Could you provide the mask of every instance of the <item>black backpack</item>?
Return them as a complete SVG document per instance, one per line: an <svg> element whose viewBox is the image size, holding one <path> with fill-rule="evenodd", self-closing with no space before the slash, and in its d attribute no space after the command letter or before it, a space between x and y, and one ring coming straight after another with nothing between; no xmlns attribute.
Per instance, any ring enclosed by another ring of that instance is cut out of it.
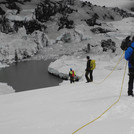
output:
<svg viewBox="0 0 134 134"><path fill-rule="evenodd" d="M124 39L123 40L121 44L121 46L120 46L123 51L127 49L130 45L131 43L130 36L128 36Z"/></svg>
<svg viewBox="0 0 134 134"><path fill-rule="evenodd" d="M134 67L134 48L132 47L131 47L133 50L132 54L129 60L130 64Z"/></svg>

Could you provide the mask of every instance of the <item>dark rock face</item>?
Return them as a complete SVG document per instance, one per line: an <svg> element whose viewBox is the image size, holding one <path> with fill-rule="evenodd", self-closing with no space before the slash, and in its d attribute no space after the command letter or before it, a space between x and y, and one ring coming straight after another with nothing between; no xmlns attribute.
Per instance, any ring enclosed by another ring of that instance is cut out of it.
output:
<svg viewBox="0 0 134 134"><path fill-rule="evenodd" d="M43 24L37 23L39 22L35 20L27 21L12 21L14 22L11 22L15 24L11 27L9 20L7 18L3 17L0 21L0 28L1 32L8 34L8 33L13 32L18 32L18 29L24 26L26 30L26 34L31 34L36 30L42 31L46 29L46 26Z"/></svg>
<svg viewBox="0 0 134 134"><path fill-rule="evenodd" d="M98 14L95 13L92 17L93 18L85 20L88 25L90 26L99 25L100 26L102 24L97 23L97 19L99 18Z"/></svg>
<svg viewBox="0 0 134 134"><path fill-rule="evenodd" d="M8 19L4 16L2 16L0 20L0 31L7 34L10 32L13 32L13 29L10 25L10 23Z"/></svg>
<svg viewBox="0 0 134 134"><path fill-rule="evenodd" d="M118 8L109 8L93 5L89 2L84 2L77 0L66 0L60 1L48 0L44 0L40 3L39 3L35 9L34 15L35 15L33 19L28 21L24 21L24 20L21 21L11 20L14 25L10 26L10 20L8 20L8 16L6 19L6 15L5 12L2 7L1 5L0 8L0 15L3 15L0 19L0 28L1 32L7 33L12 32L17 32L19 28L24 26L26 29L27 34L30 34L36 30L40 30L41 31L46 29L45 23L49 21L56 21L59 27L58 30L65 28L69 29L74 28L74 25L78 23L75 21L78 20L79 21L84 21L86 22L88 26L96 26L94 25L102 26L100 25L102 24L98 23L98 20L106 21L104 20L112 21L117 19L118 18L130 17L134 17L134 15L123 10ZM16 15L21 11L21 4L25 4L25 2L29 2L32 0L6 0L1 2L0 1L0 5L3 4L9 9L14 10L15 8L16 12L17 10ZM100 29L93 29L93 32L98 32L103 33L107 32L102 29L98 28ZM82 11L83 16L84 16L82 20L79 16L80 15ZM75 15L76 19L76 20L75 20L73 20L73 15ZM105 13L100 13L103 9Z"/></svg>
<svg viewBox="0 0 134 134"><path fill-rule="evenodd" d="M64 16L60 18L59 22L58 26L59 25L58 31L59 30L65 28L70 29L74 27L74 22L72 20L68 20L68 17L64 17Z"/></svg>
<svg viewBox="0 0 134 134"><path fill-rule="evenodd" d="M92 7L92 3L85 1L83 2L82 3L81 7L83 7L87 6Z"/></svg>
<svg viewBox="0 0 134 134"><path fill-rule="evenodd" d="M130 10L134 12L134 8L133 6Z"/></svg>
<svg viewBox="0 0 134 134"><path fill-rule="evenodd" d="M119 9L117 6L116 8L112 8L113 11L119 13L123 18L128 17L134 17L134 15L130 13L129 13L126 11L122 9Z"/></svg>
<svg viewBox="0 0 134 134"><path fill-rule="evenodd" d="M96 34L103 33L107 33L112 31L105 29L104 29L100 27L95 27L97 28L92 28L91 31Z"/></svg>
<svg viewBox="0 0 134 134"><path fill-rule="evenodd" d="M26 30L26 34L31 34L36 30L42 31L43 29L43 32L46 28L46 26L37 22L36 20L32 20L30 21L24 22L24 26Z"/></svg>
<svg viewBox="0 0 134 134"><path fill-rule="evenodd" d="M0 15L4 15L5 13L5 12L0 6Z"/></svg>
<svg viewBox="0 0 134 134"><path fill-rule="evenodd" d="M62 14L63 15L71 14L74 10L70 7L68 5L64 4L61 2L57 2L45 0L44 2L39 4L35 10L35 15L37 20L41 22L45 22L49 20L51 16L53 16L58 13Z"/></svg>
<svg viewBox="0 0 134 134"><path fill-rule="evenodd" d="M19 5L18 7L17 4L14 2L10 2L12 3L8 3L6 7L10 9L16 9L18 14L20 11Z"/></svg>
<svg viewBox="0 0 134 134"><path fill-rule="evenodd" d="M116 50L116 46L115 42L114 42L110 39L106 40L102 40L101 43L101 47L102 47L104 52L107 52L108 50L112 50L113 54Z"/></svg>

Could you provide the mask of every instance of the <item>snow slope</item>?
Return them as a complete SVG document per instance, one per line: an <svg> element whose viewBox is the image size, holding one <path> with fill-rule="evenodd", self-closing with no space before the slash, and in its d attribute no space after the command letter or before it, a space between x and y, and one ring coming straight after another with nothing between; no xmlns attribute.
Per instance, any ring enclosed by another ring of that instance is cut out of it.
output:
<svg viewBox="0 0 134 134"><path fill-rule="evenodd" d="M134 1L132 0L82 0L85 1L89 1L94 4L102 6L113 7L121 7L119 8L127 7L131 7L133 5L134 7Z"/></svg>
<svg viewBox="0 0 134 134"><path fill-rule="evenodd" d="M125 62L124 59L121 63L122 68L117 68L109 78L100 85L92 83L85 83L85 81L80 82L73 84L65 83L60 86L29 91L19 93L0 96L0 104L1 108L0 113L0 129L2 134L37 134L71 134L80 127L90 121L99 116L103 112L112 104L117 100L120 92L122 80L124 69ZM133 98L126 95L127 89L127 84L128 78L126 74L121 100L101 118L99 120L77 132L79 134L85 134L89 133L96 134L100 133L101 134L134 134L134 129L133 125L134 123L134 118L133 113L134 107ZM94 72L94 81L98 82L104 79L106 75L111 72L112 68L108 68L110 64L108 64L104 61L99 65Z"/></svg>
<svg viewBox="0 0 134 134"><path fill-rule="evenodd" d="M120 92L122 80L124 69L125 62L123 59L121 63L113 73L105 82L100 85L92 83L85 83L85 80L74 84L69 84L69 80L65 82L60 86L29 91L12 94L0 95L0 106L1 107L0 114L0 130L1 134L63 134L71 134L79 128L97 117L101 114L118 99ZM120 101L98 120L92 124L88 126L77 132L77 134L85 134L89 133L94 134L134 134L134 117L133 113L134 109L134 105L133 98L127 96L127 85L128 77L126 74L125 78L125 82L123 88L123 92ZM103 55L101 56L107 58L98 62L96 70L94 72L94 81L102 81L111 71L117 61L118 61L119 55L116 57ZM84 63L87 62L83 60L83 64ZM115 24L117 27L119 26Z"/></svg>

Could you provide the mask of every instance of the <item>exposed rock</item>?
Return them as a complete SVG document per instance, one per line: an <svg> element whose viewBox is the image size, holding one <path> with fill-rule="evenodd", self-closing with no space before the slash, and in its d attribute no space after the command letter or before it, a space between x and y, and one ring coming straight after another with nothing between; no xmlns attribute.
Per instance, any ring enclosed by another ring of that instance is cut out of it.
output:
<svg viewBox="0 0 134 134"><path fill-rule="evenodd" d="M43 24L42 24L35 20L27 21L15 21L17 20L11 21L7 18L5 17L7 16L3 16L0 21L1 22L0 25L0 31L4 33L8 33L7 34L11 32L13 33L14 32L18 32L18 29L24 26L26 30L26 34L31 34L35 31L37 30L44 31L46 28L47 27Z"/></svg>
<svg viewBox="0 0 134 134"><path fill-rule="evenodd" d="M134 12L134 7L132 7L131 10L132 11Z"/></svg>
<svg viewBox="0 0 134 134"><path fill-rule="evenodd" d="M56 43L60 42L65 43L75 42L75 43L83 41L81 40L85 40L87 39L82 36L85 36L81 33L78 33L80 32L76 29L74 30L69 31L63 30L62 32L64 33L58 37L57 36Z"/></svg>
<svg viewBox="0 0 134 134"><path fill-rule="evenodd" d="M27 58L36 54L43 48L48 46L49 44L53 44L61 47L64 51L61 52L61 55L67 54L69 53L68 50L70 51L70 48L66 49L67 43L68 43L69 48L74 43L75 48L81 41L85 40L84 45L79 44L80 48L77 52L82 50L88 43L86 40L92 41L93 33L106 33L111 31L102 27L109 26L105 23L104 25L104 21L107 22L120 20L125 17L130 17L134 16L130 13L121 9L117 8L111 8L94 5L89 2L84 2L77 0L66 0L62 1L58 0L54 1L55 0L44 0L40 3L39 1L33 2L36 10L26 9L26 10L20 9L21 5L25 6L25 2L32 1L30 0L5 0L4 2L0 2L0 13L2 16L0 19L0 31L6 35L6 39L2 36L5 40L9 37L8 42L1 44L0 53L0 61L17 61L22 59ZM112 40L103 40L100 46L102 52L103 47L103 51L112 50L113 53L116 49L115 44ZM25 29L25 35L16 36L19 34L21 28ZM99 35L94 35L98 38L102 38L103 34ZM87 51L90 51L90 46L86 46ZM71 49L70 53L74 53L74 49ZM98 24L101 27L93 27ZM109 36L110 35L109 33L103 36ZM3 42L3 38L0 38L0 41ZM88 42L91 44L91 52L92 50L92 43ZM54 47L55 56L57 52L56 52ZM11 9L8 12L7 9ZM116 31L112 32L115 34ZM27 16L27 11L29 13ZM62 48L64 45L64 49Z"/></svg>
<svg viewBox="0 0 134 134"><path fill-rule="evenodd" d="M58 13L60 13L64 15L69 14L71 14L74 10L66 4L69 2L72 6L73 3L72 0L71 1L67 1L67 3L63 1L63 4L62 2L58 2L50 1L45 0L44 2L39 4L35 10L35 13L36 19L40 21L41 22L45 22L49 20L51 16L53 16Z"/></svg>
<svg viewBox="0 0 134 134"><path fill-rule="evenodd" d="M100 26L102 24L98 23L97 22L98 17L99 18L98 14L95 13L92 17L93 18L85 20L88 25L90 26L99 25Z"/></svg>
<svg viewBox="0 0 134 134"><path fill-rule="evenodd" d="M95 27L97 28L92 28L91 31L96 34L103 33L105 33L112 32L112 31L105 28L99 27Z"/></svg>
<svg viewBox="0 0 134 134"><path fill-rule="evenodd" d="M116 50L116 43L114 42L110 39L106 40L102 40L101 42L101 46L103 49L103 51L107 52L108 50L112 50L113 54Z"/></svg>
<svg viewBox="0 0 134 134"><path fill-rule="evenodd" d="M18 14L20 11L20 7L14 2L9 2L6 6L7 8L12 9L16 9Z"/></svg>
<svg viewBox="0 0 134 134"><path fill-rule="evenodd" d="M87 6L92 7L92 3L85 1L83 2L82 3L81 7L83 7Z"/></svg>
<svg viewBox="0 0 134 134"><path fill-rule="evenodd" d="M24 24L25 30L26 28L26 33L29 34L30 34L37 30L42 31L44 31L46 28L46 26L42 24L38 23L38 21L34 20L30 21L25 21Z"/></svg>
<svg viewBox="0 0 134 134"><path fill-rule="evenodd" d="M64 16L60 18L59 23L59 29L58 30L65 28L69 29L74 28L74 22L72 20L68 20L68 17L66 16Z"/></svg>
<svg viewBox="0 0 134 134"><path fill-rule="evenodd" d="M134 17L134 14L129 13L126 11L117 7L116 8L112 8L112 11L113 9L115 13L116 12L120 14L123 18L128 17Z"/></svg>
<svg viewBox="0 0 134 134"><path fill-rule="evenodd" d="M0 6L0 15L4 15L6 13Z"/></svg>

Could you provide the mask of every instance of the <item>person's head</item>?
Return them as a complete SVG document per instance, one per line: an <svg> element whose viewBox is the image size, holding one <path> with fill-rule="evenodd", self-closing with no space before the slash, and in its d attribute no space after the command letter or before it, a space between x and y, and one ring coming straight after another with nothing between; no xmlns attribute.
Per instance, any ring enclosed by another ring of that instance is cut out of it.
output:
<svg viewBox="0 0 134 134"><path fill-rule="evenodd" d="M130 37L132 36L128 36L127 35L126 40L130 40Z"/></svg>
<svg viewBox="0 0 134 134"><path fill-rule="evenodd" d="M87 60L91 59L89 58L91 57L87 56Z"/></svg>
<svg viewBox="0 0 134 134"><path fill-rule="evenodd" d="M70 71L72 71L72 68L70 68Z"/></svg>

